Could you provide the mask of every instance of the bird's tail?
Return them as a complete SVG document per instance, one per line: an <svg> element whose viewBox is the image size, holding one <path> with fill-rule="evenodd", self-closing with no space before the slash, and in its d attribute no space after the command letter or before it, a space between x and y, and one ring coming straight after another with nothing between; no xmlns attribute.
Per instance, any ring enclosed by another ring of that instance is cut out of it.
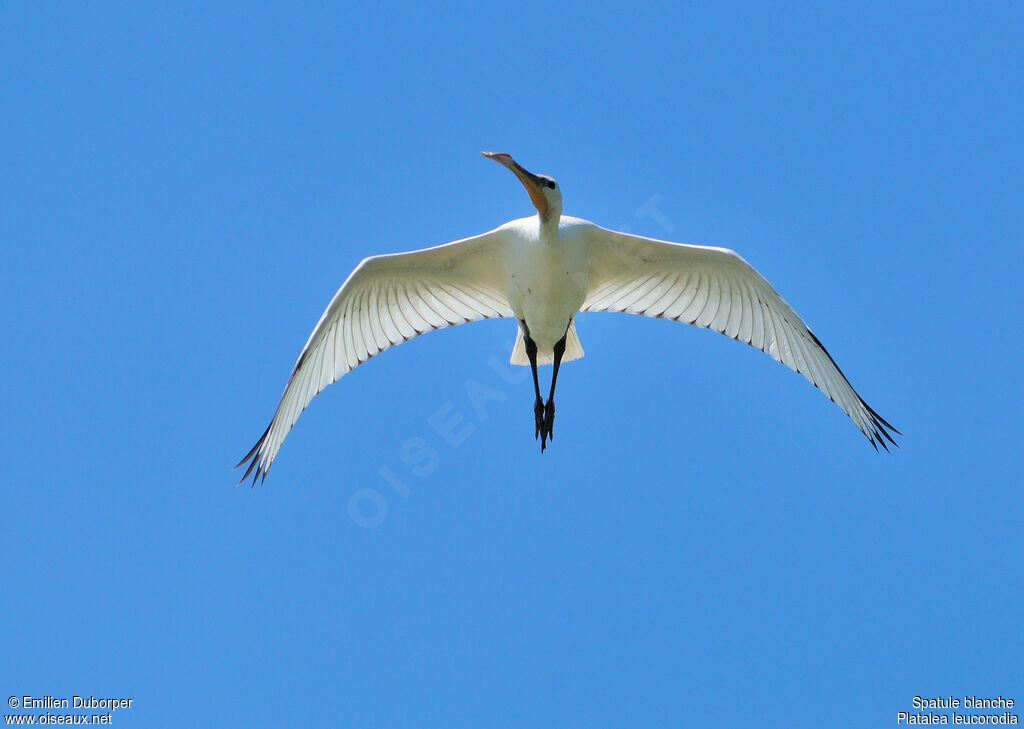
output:
<svg viewBox="0 0 1024 729"><path fill-rule="evenodd" d="M562 362L578 359L585 355L577 334L574 320L569 325L566 337L566 347ZM517 336L511 356L510 362L515 365L529 366L529 361L525 349L524 335L521 328L517 328ZM551 350L545 351L539 350L537 356L538 364L553 364L553 354Z"/></svg>

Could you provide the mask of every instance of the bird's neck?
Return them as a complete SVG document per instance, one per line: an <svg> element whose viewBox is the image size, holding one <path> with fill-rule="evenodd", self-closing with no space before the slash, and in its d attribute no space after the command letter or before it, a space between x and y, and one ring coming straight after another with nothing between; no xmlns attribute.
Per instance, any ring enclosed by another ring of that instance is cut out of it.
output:
<svg viewBox="0 0 1024 729"><path fill-rule="evenodd" d="M560 213L550 213L545 216L538 216L540 239L545 243L552 245L557 244Z"/></svg>

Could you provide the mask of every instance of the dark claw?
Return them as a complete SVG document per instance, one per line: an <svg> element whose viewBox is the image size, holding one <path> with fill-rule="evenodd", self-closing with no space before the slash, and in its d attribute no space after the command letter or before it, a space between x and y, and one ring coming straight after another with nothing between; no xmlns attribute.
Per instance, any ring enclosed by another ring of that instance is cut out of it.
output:
<svg viewBox="0 0 1024 729"><path fill-rule="evenodd" d="M540 430L542 446L542 454L546 448L547 441L550 437L553 441L553 433L552 429L554 414L554 405L553 400L549 398L547 403L543 410L543 419L541 423Z"/></svg>
<svg viewBox="0 0 1024 729"><path fill-rule="evenodd" d="M553 398L549 398L545 407L543 428L546 430L548 438L553 442L553 424L555 409Z"/></svg>
<svg viewBox="0 0 1024 729"><path fill-rule="evenodd" d="M545 413L543 401L538 397L535 402L535 439L539 438L542 433L546 433L545 429L544 420Z"/></svg>

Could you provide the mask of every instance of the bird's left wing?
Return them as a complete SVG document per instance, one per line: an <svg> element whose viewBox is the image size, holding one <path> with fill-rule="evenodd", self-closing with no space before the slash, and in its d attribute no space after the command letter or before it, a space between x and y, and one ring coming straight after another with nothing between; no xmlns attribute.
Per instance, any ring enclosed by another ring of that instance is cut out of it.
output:
<svg viewBox="0 0 1024 729"><path fill-rule="evenodd" d="M580 311L606 311L625 312L681 321L715 331L755 347L802 375L840 407L875 446L894 442L888 430L896 431L859 396L819 340L772 285L735 252L722 248L678 244L616 232L593 226L586 230L590 256L589 291Z"/></svg>
<svg viewBox="0 0 1024 729"><path fill-rule="evenodd" d="M255 470L254 480L265 477L290 429L315 395L360 364L385 349L432 330L482 319L513 316L505 296L504 231L500 228L486 234L423 250L368 258L361 262L333 297L300 354L268 428L237 467L251 460L242 482Z"/></svg>

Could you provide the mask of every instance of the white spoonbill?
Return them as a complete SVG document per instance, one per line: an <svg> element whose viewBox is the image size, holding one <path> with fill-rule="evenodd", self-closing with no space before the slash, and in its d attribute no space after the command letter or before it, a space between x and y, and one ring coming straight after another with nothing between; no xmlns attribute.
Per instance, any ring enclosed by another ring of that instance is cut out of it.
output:
<svg viewBox="0 0 1024 729"><path fill-rule="evenodd" d="M578 311L626 312L680 321L713 330L754 347L801 374L841 408L874 446L896 445L889 430L899 434L858 395L823 345L765 278L732 250L667 242L608 230L582 219L562 215L562 194L553 178L528 172L505 153L482 153L513 171L528 193L538 215L514 220L484 234L423 250L370 257L361 262L337 291L302 349L268 428L237 467L250 462L242 482L255 470L253 482L266 476L291 428L316 394L382 350L432 330L495 317L515 318L519 329L510 362L531 367L535 392L535 438L540 438L542 452L553 435L554 391L560 364L584 356L573 322ZM550 390L546 402L541 395L536 366L553 362Z"/></svg>

